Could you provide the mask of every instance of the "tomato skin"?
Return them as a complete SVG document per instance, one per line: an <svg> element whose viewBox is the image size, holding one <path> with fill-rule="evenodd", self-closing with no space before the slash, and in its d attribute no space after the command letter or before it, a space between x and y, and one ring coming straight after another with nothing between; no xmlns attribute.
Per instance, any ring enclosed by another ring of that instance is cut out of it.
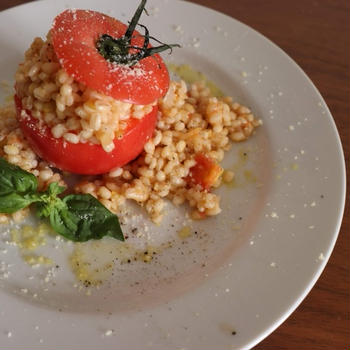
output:
<svg viewBox="0 0 350 350"><path fill-rule="evenodd" d="M169 87L169 74L163 61L158 54L142 59L133 66L110 63L96 50L96 42L102 34L107 34L115 38L121 38L125 33L127 26L118 20L98 12L87 10L67 10L56 16L51 32L51 38L54 49L60 63L67 73L77 81L84 84L90 88L121 101L136 104L149 104L165 95ZM131 45L141 47L143 46L144 41L139 32L134 31ZM129 53L135 53L136 49L131 49Z"/></svg>
<svg viewBox="0 0 350 350"><path fill-rule="evenodd" d="M67 142L62 138L57 139L52 136L50 129L46 126L39 126L39 120L30 115L30 111L23 109L21 101L17 95L15 95L15 101L17 116L22 131L35 153L40 157L59 169L73 173L87 175L94 175L106 173L114 168L123 166L135 158L142 152L144 144L152 137L157 119L158 109L155 105L152 111L141 119L131 118L125 131L121 139L114 139L115 148L110 152L105 152L101 145L86 143L80 143L74 144Z"/></svg>

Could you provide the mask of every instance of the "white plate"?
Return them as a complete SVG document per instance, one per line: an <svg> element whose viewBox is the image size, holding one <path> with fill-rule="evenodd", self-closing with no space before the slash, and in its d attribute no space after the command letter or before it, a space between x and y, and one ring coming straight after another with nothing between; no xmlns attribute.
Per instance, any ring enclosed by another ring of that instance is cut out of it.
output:
<svg viewBox="0 0 350 350"><path fill-rule="evenodd" d="M56 250L52 241L46 248L62 266L54 272L55 278L51 279L51 270L29 268L20 260L18 248L6 245L7 233L2 233L1 268L10 272L7 279L1 271L0 342L4 348L28 348L173 349L248 349L272 332L298 305L314 285L330 256L341 222L345 196L345 171L342 149L333 119L320 94L299 67L281 50L258 33L233 19L208 9L184 2L153 0L147 5L151 16L141 18L154 35L167 42L180 42L184 48L174 50L173 56L164 58L177 63L187 63L202 71L228 94L251 107L255 114L263 119L264 124L251 140L234 148L225 160L225 167L233 167L239 152L249 151L249 161L237 172L242 174L248 167L263 187L242 178L240 188L222 187L219 191L223 197L223 214L194 226L200 232L182 243L178 239L151 264L137 263L118 269L114 277L99 290L94 290L90 297L73 287L74 279L64 260L71 246L61 243ZM1 79L11 80L24 52L34 37L45 35L55 15L67 7L95 9L128 21L137 5L137 1L91 0L72 0L60 1L46 0L11 9L0 14ZM182 225L183 215L171 209L161 228L149 226L157 241L169 239Z"/></svg>

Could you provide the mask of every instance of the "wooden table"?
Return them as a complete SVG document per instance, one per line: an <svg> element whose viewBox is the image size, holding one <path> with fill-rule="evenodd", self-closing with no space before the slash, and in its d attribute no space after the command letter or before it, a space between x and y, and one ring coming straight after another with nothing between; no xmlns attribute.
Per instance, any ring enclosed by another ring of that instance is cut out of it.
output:
<svg viewBox="0 0 350 350"><path fill-rule="evenodd" d="M350 98L349 72L350 50L350 21L347 15L350 11L350 2L346 0L297 0L291 1L269 0L192 0L192 1L225 13L249 25L269 38L290 55L308 75L322 94L332 113L342 138L346 159L349 160L349 138ZM341 231L335 249L327 266L316 285L311 292L289 319L267 338L253 349L258 350L276 349L281 350L293 349L332 350L345 350L350 344L350 325L349 321L350 249L349 243L350 231L349 204L347 205ZM30 0L0 0L0 10L28 2Z"/></svg>

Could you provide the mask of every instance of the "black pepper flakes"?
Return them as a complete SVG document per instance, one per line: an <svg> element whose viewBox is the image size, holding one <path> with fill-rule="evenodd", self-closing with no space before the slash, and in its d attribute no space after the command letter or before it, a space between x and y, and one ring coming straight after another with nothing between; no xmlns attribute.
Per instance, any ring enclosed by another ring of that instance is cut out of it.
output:
<svg viewBox="0 0 350 350"><path fill-rule="evenodd" d="M92 282L91 284L91 281L87 280L84 280L83 284L86 288L91 286Z"/></svg>

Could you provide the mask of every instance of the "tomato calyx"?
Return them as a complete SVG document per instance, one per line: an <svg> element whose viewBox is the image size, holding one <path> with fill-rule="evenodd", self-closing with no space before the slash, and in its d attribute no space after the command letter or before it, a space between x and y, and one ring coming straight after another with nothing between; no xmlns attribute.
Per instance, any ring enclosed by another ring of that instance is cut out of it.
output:
<svg viewBox="0 0 350 350"><path fill-rule="evenodd" d="M145 11L145 5L147 0L142 0L128 26L124 35L119 38L115 38L108 34L101 34L96 43L97 52L108 61L113 63L129 65L132 66L142 59L164 51L169 49L171 52L173 47L181 47L177 44L166 44L161 42L153 37L150 36L147 27L138 23L140 17L143 11ZM145 32L144 35L141 35L144 39L143 47L139 46L131 45L131 39L133 38L133 34L137 25L143 28ZM150 47L149 42L151 38L162 45L155 47ZM133 53L129 52L133 49Z"/></svg>

